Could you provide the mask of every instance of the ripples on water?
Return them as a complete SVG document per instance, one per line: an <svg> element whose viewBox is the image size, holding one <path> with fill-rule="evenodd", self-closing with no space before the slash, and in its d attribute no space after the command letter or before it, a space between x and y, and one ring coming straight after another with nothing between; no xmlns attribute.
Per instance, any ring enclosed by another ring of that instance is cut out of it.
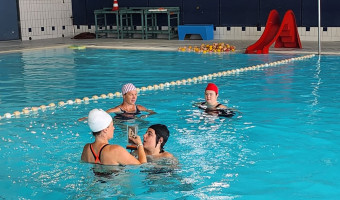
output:
<svg viewBox="0 0 340 200"><path fill-rule="evenodd" d="M77 122L78 118L85 116L93 108L108 109L120 103L121 99L107 99L80 105L74 104L17 118L0 120L0 157L2 168L0 172L1 197L8 199L40 199L48 197L54 199L128 198L136 199L155 198L178 199L232 199L236 198L251 199L307 199L315 197L334 198L338 192L339 166L337 153L340 145L338 118L339 108L338 98L339 82L337 77L338 69L333 64L333 57L325 57L326 66L318 66L316 58L310 60L287 64L258 71L251 71L231 76L217 78L213 80L220 88L219 100L224 104L240 111L237 116L230 118L220 118L206 115L192 105L203 100L206 82L184 85L141 93L137 102L158 112L140 123L139 135L143 135L150 124L163 123L169 126L171 135L165 149L177 157L178 163L147 164L142 166L100 166L79 162L83 145L94 140L85 122ZM138 87L186 78L291 57L290 55L201 55L172 52L153 52L125 51L106 54L108 50L72 51L67 49L36 54L10 55L12 64L5 68L1 65L1 80L0 101L1 113L12 112L23 108L83 97L118 91L124 82L133 82ZM114 137L111 143L126 145L125 127L117 124ZM55 55L58 61L48 60L49 53ZM0 65L6 61L0 56ZM121 64L126 61L133 65ZM98 64L98 57L102 62Z"/></svg>

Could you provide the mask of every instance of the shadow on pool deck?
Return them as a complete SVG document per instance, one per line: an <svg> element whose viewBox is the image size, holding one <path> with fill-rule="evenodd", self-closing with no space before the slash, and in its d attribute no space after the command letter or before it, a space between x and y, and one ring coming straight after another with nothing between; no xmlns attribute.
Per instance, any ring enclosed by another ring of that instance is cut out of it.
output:
<svg viewBox="0 0 340 200"><path fill-rule="evenodd" d="M110 38L92 39L83 39L59 38L55 38L53 39L49 39L29 41L22 41L18 40L10 41L0 41L0 53L9 52L15 52L25 50L60 47L67 47L71 45L77 45L91 47L122 49L152 50L162 51L160 50L171 51L177 51L178 47L193 45L210 44L216 42L224 42L236 46L236 52L243 53L247 47L256 41L242 40L212 40L208 41L200 40L181 40L183 41L176 40L152 39L148 40L134 39L114 39ZM302 49L275 48L271 47L269 53L283 53L316 54L318 53L318 41L302 41ZM331 42L321 42L321 54L340 54L340 41L335 41Z"/></svg>

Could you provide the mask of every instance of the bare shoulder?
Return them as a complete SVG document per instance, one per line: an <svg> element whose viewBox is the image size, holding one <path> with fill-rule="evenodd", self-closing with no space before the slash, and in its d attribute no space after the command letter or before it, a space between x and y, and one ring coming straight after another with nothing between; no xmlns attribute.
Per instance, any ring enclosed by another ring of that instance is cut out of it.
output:
<svg viewBox="0 0 340 200"><path fill-rule="evenodd" d="M89 161L88 154L89 154L88 151L90 149L89 146L90 144L89 143L85 145L82 152L81 159L83 161L88 162Z"/></svg>
<svg viewBox="0 0 340 200"><path fill-rule="evenodd" d="M171 158L175 157L170 153L168 152L164 152L163 154L162 152L162 157Z"/></svg>
<svg viewBox="0 0 340 200"><path fill-rule="evenodd" d="M142 111L146 111L148 109L146 108L145 107L141 105L137 105L137 108Z"/></svg>
<svg viewBox="0 0 340 200"><path fill-rule="evenodd" d="M92 144L88 143L84 146L84 149L91 145Z"/></svg>
<svg viewBox="0 0 340 200"><path fill-rule="evenodd" d="M227 109L227 107L226 106L221 104L221 105L218 106L218 108L223 109Z"/></svg>
<svg viewBox="0 0 340 200"><path fill-rule="evenodd" d="M120 151L125 150L122 146L113 144L114 145L109 145L109 150L112 151Z"/></svg>
<svg viewBox="0 0 340 200"><path fill-rule="evenodd" d="M109 150L111 154L113 154L123 156L127 154L129 154L129 152L123 147L122 146L113 144L114 145L109 145L108 152Z"/></svg>
<svg viewBox="0 0 340 200"><path fill-rule="evenodd" d="M111 108L106 111L108 113L119 113L120 111L120 105L117 106L112 108Z"/></svg>
<svg viewBox="0 0 340 200"><path fill-rule="evenodd" d="M108 149L106 151L105 155L102 154L103 160L102 164L125 165L131 165L140 164L140 162L133 156L123 147L119 145L110 145ZM104 161L105 158L105 163Z"/></svg>

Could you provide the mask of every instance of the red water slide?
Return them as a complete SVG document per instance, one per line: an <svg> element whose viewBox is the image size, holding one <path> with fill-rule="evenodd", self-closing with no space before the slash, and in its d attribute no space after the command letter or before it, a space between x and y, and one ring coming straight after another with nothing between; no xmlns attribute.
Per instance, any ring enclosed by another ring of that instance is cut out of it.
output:
<svg viewBox="0 0 340 200"><path fill-rule="evenodd" d="M302 48L298 32L296 23L295 16L292 10L288 10L285 14L281 24L278 12L275 9L270 12L266 25L265 29L263 33L258 41L251 45L246 49L245 53L250 54L268 54L270 46L276 41L274 48Z"/></svg>

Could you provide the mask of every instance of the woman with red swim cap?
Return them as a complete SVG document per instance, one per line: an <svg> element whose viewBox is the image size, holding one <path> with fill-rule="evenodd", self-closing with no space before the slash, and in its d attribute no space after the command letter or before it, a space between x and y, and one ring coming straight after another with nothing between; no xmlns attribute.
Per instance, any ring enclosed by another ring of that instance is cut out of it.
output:
<svg viewBox="0 0 340 200"><path fill-rule="evenodd" d="M211 115L215 115L223 117L230 117L234 116L235 113L234 110L230 109L223 105L217 102L218 94L218 87L213 83L208 83L208 84L205 90L205 99L206 101L199 104L198 107L201 109L205 110L205 112Z"/></svg>
<svg viewBox="0 0 340 200"><path fill-rule="evenodd" d="M218 87L213 83L208 83L208 84L205 90L205 98L206 102L201 103L200 107L205 107L205 109L209 109L213 110L220 109L226 109L227 107L217 102L218 94Z"/></svg>

